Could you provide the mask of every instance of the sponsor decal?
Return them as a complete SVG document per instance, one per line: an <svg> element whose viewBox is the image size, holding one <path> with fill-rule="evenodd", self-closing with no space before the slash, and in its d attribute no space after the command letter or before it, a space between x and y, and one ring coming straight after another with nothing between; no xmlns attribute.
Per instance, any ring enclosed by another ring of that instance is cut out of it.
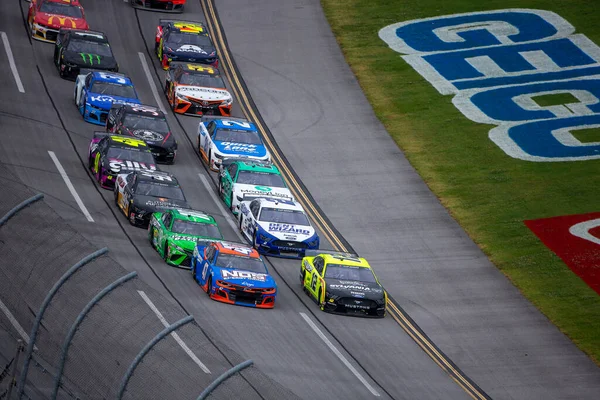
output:
<svg viewBox="0 0 600 400"><path fill-rule="evenodd" d="M188 95L191 93L195 92L208 93L224 95L228 95L229 93L223 90L214 89L192 86L185 86L187 87L182 87L178 88L178 93L184 95Z"/></svg>
<svg viewBox="0 0 600 400"><path fill-rule="evenodd" d="M76 28L76 22L70 17L61 16L57 15L51 15L48 19L48 25L52 25L55 21L56 18L61 26L65 26L65 21L69 21L72 28Z"/></svg>
<svg viewBox="0 0 600 400"><path fill-rule="evenodd" d="M257 145L251 144L247 144L231 142L222 142L220 143L221 147L221 151L239 151L249 153L256 153L257 151Z"/></svg>
<svg viewBox="0 0 600 400"><path fill-rule="evenodd" d="M146 165L145 163L134 161L114 159L109 159L109 165L110 169L114 172L118 172L124 169L129 170L156 170L156 166L154 164Z"/></svg>
<svg viewBox="0 0 600 400"><path fill-rule="evenodd" d="M544 244L564 261L571 270L575 273L595 291L600 295L600 212L556 217L523 221L526 225Z"/></svg>
<svg viewBox="0 0 600 400"><path fill-rule="evenodd" d="M476 122L498 125L489 132L490 139L511 157L536 162L578 161L600 158L600 143L583 143L572 132L583 129L600 128L600 48L584 35L575 33L575 28L567 21L553 12L527 9L507 9L501 10L450 15L396 23L379 30L379 37L384 41L429 82L443 95L454 95L452 102L466 117ZM574 98L568 104L540 105L535 101L538 96L568 94Z"/></svg>
<svg viewBox="0 0 600 400"><path fill-rule="evenodd" d="M265 282L267 275L265 274L258 273L247 271L243 271L235 270L231 271L227 270L222 270L221 274L224 279L247 279L257 281Z"/></svg>
<svg viewBox="0 0 600 400"><path fill-rule="evenodd" d="M297 227L293 225L287 224L273 223L269 223L268 230L268 231L275 232L280 232L284 233L295 234L310 235L310 231L306 229Z"/></svg>
<svg viewBox="0 0 600 400"><path fill-rule="evenodd" d="M255 186L255 189L258 191L264 192L268 192L272 191L272 188L263 186Z"/></svg>
<svg viewBox="0 0 600 400"><path fill-rule="evenodd" d="M234 244L228 243L222 243L223 248L237 252L246 255L250 255L252 251L252 248L248 247L242 247Z"/></svg>
<svg viewBox="0 0 600 400"><path fill-rule="evenodd" d="M189 241L194 242L198 240L195 237L191 236L176 235L172 235L171 238L172 240L179 241Z"/></svg>
<svg viewBox="0 0 600 400"><path fill-rule="evenodd" d="M112 96L104 95L95 95L91 94L89 98L91 102L114 102L115 100Z"/></svg>
<svg viewBox="0 0 600 400"><path fill-rule="evenodd" d="M160 141L164 140L164 135L161 134L153 131L147 130L142 130L133 130L132 133L134 136L145 141L155 142L156 141Z"/></svg>
<svg viewBox="0 0 600 400"><path fill-rule="evenodd" d="M201 54L208 54L208 52L207 52L198 46L186 44L176 49L177 52L191 52Z"/></svg>
<svg viewBox="0 0 600 400"><path fill-rule="evenodd" d="M78 54L82 57L84 64L88 63L93 66L95 61L98 64L102 63L101 62L101 58L99 55L88 53L80 53Z"/></svg>
<svg viewBox="0 0 600 400"><path fill-rule="evenodd" d="M171 202L167 199L160 199L156 200L147 200L145 203L146 205L154 207L168 207L173 208L179 206L179 204L173 203Z"/></svg>

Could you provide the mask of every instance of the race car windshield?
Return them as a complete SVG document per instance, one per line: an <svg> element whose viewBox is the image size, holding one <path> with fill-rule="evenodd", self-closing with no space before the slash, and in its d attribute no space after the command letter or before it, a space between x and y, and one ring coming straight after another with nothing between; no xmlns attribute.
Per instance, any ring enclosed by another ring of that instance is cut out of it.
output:
<svg viewBox="0 0 600 400"><path fill-rule="evenodd" d="M206 87L219 88L225 88L225 84L223 80L220 76L216 75L198 74L189 74L187 73L182 75L180 79L180 83L186 85Z"/></svg>
<svg viewBox="0 0 600 400"><path fill-rule="evenodd" d="M132 130L146 130L163 133L169 133L169 128L166 119L158 117L145 116L137 114L130 113L125 115L123 125Z"/></svg>
<svg viewBox="0 0 600 400"><path fill-rule="evenodd" d="M177 186L173 186L161 184L155 184L148 182L140 182L137 186L135 194L137 195L166 198L169 199L185 201L185 197L181 188Z"/></svg>
<svg viewBox="0 0 600 400"><path fill-rule="evenodd" d="M232 268L254 272L261 273L268 273L264 264L261 259L234 255L230 254L226 254L220 253L216 261L216 265L222 268Z"/></svg>
<svg viewBox="0 0 600 400"><path fill-rule="evenodd" d="M81 10L79 7L66 4L59 3L53 2L43 2L39 12L41 12L53 14L67 16L75 18L83 18Z"/></svg>
<svg viewBox="0 0 600 400"><path fill-rule="evenodd" d="M259 134L255 131L246 131L226 129L218 129L214 137L214 140L218 141L238 143L245 144L262 144Z"/></svg>
<svg viewBox="0 0 600 400"><path fill-rule="evenodd" d="M237 179L237 184L247 184L264 186L277 187L281 188L286 187L281 175L276 174L272 173L268 173L249 171L239 171Z"/></svg>
<svg viewBox="0 0 600 400"><path fill-rule="evenodd" d="M127 98L136 98L136 95L133 86L128 85L124 85L107 82L102 82L98 81L93 83L92 87L90 88L90 92L100 94L124 97Z"/></svg>
<svg viewBox="0 0 600 400"><path fill-rule="evenodd" d="M301 211L295 210L288 210L272 208L263 207L260 213L259 221L264 222L271 222L289 224L297 225L310 226L308 219L305 214Z"/></svg>
<svg viewBox="0 0 600 400"><path fill-rule="evenodd" d="M69 41L67 49L72 52L79 53L82 57L86 56L84 61L91 57L92 62L97 61L95 56L97 55L103 57L113 57L110 47L107 43L102 43L98 42L79 39L73 39Z"/></svg>
<svg viewBox="0 0 600 400"><path fill-rule="evenodd" d="M175 233L190 235L207 237L216 238L223 238L217 226L209 224L195 222L176 219L173 223L171 230Z"/></svg>
<svg viewBox="0 0 600 400"><path fill-rule="evenodd" d="M344 265L334 264L327 264L326 270L324 278L353 281L363 282L370 283L377 283L375 277L370 269L365 267L357 267Z"/></svg>
<svg viewBox="0 0 600 400"><path fill-rule="evenodd" d="M175 48L179 45L192 45L200 47L208 47L212 48L212 44L208 36L197 34L193 34L176 32L172 32L167 39L167 43L169 47L173 47L173 50L177 51L179 49Z"/></svg>
<svg viewBox="0 0 600 400"><path fill-rule="evenodd" d="M125 148L111 147L106 154L109 159L114 159L131 161L135 161L140 163L144 163L146 166L155 164L154 156L149 152L145 152L137 151Z"/></svg>

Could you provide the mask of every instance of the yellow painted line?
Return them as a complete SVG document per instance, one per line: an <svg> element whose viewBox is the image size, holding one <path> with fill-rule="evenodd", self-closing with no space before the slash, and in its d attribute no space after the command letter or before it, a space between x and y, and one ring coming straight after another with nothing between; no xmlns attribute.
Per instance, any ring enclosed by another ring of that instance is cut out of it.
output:
<svg viewBox="0 0 600 400"><path fill-rule="evenodd" d="M242 110L246 118L254 122L257 126L276 164L284 174L290 185L290 189L295 198L303 205L317 226L332 245L335 250L348 252L342 241L310 200L293 174L277 148L266 133L266 129L261 122L233 66L230 53L220 30L215 27L221 22L217 19L212 0L202 0L201 4L207 20L207 25L211 36L219 48L220 62L226 67L221 69L225 74L230 84L236 98L243 105ZM390 315L413 340L441 369L453 372L448 374L472 399L488 399L486 395L472 385L466 377L452 365L446 357L438 351L430 339L422 335L419 331L389 299L387 303Z"/></svg>

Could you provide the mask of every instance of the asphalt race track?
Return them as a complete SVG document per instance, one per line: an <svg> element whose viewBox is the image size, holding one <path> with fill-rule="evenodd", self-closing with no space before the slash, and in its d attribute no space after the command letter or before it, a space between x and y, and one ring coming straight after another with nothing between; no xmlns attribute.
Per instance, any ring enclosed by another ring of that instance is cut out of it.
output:
<svg viewBox="0 0 600 400"><path fill-rule="evenodd" d="M285 156L331 222L356 251L370 261L388 291L453 362L490 397L500 399L596 398L600 390L600 370L518 293L462 231L432 195L379 124L345 62L323 16L318 0L220 0L216 5L232 54L259 110ZM113 257L127 269L138 271L142 279L166 296L173 296L222 338L232 349L253 360L262 371L303 398L366 399L375 397L401 399L464 399L470 396L411 339L394 319L371 320L323 314L302 292L298 281L299 261L269 258L269 267L280 286L275 310L262 310L231 306L209 300L184 270L168 267L147 243L146 230L131 227L113 205L112 192L100 189L84 169L91 132L103 128L83 122L73 102L74 83L60 79L52 61L53 45L29 40L22 20L29 4L18 0L5 0L1 5L0 28L8 37L25 93L19 92L3 48L0 65L6 73L0 75L0 158L30 187L45 194L47 203L92 243L110 248ZM164 74L151 50L160 13L135 11L123 0L83 0L90 28L107 32L121 71L131 77L144 104L157 104L151 84L158 88L160 107L168 108L162 90ZM193 150L199 119L169 115L169 121L180 143L176 165L161 167L176 174L192 206L214 215L227 239L240 240L229 215L216 198L215 173L208 173ZM79 208L47 151L54 151L94 222L90 222ZM189 0L183 19L205 21L205 14L199 0ZM312 329L317 327L337 353ZM241 108L234 106L233 116L244 116ZM149 64L149 75L143 70L142 58ZM323 240L322 248L333 248Z"/></svg>

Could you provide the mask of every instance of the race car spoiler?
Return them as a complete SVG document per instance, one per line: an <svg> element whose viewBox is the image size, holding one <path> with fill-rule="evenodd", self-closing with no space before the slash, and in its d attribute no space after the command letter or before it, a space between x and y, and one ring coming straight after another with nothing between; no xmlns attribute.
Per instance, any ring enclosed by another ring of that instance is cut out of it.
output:
<svg viewBox="0 0 600 400"><path fill-rule="evenodd" d="M107 71L103 69L91 68L81 68L80 71L79 75L86 75L91 72L103 72L112 75L125 77L127 75L125 75L121 73Z"/></svg>
<svg viewBox="0 0 600 400"><path fill-rule="evenodd" d="M93 134L93 138L96 139L102 138L106 136L108 136L112 134L111 132L99 131L94 131Z"/></svg>
<svg viewBox="0 0 600 400"><path fill-rule="evenodd" d="M246 119L242 118L229 117L217 116L212 116L204 115L200 117L200 121L203 122L207 121L220 119L225 120L237 121L242 122L250 122Z"/></svg>
<svg viewBox="0 0 600 400"><path fill-rule="evenodd" d="M270 166L274 164L270 161L264 161L242 156L243 157L232 157L224 158L221 162L221 166L222 168L226 168L233 163L237 161L241 161L250 162L266 166Z"/></svg>
<svg viewBox="0 0 600 400"><path fill-rule="evenodd" d="M181 23L188 24L197 25L205 27L205 24L201 22L197 21L191 21L179 19L159 19L159 25L164 26L165 26L170 23Z"/></svg>
<svg viewBox="0 0 600 400"><path fill-rule="evenodd" d="M328 254L336 256L338 256L338 258L347 259L355 259L360 257L357 254L338 251L328 250L321 250L319 249L315 250L307 249L305 252L305 256L308 257L314 257L323 254Z"/></svg>

